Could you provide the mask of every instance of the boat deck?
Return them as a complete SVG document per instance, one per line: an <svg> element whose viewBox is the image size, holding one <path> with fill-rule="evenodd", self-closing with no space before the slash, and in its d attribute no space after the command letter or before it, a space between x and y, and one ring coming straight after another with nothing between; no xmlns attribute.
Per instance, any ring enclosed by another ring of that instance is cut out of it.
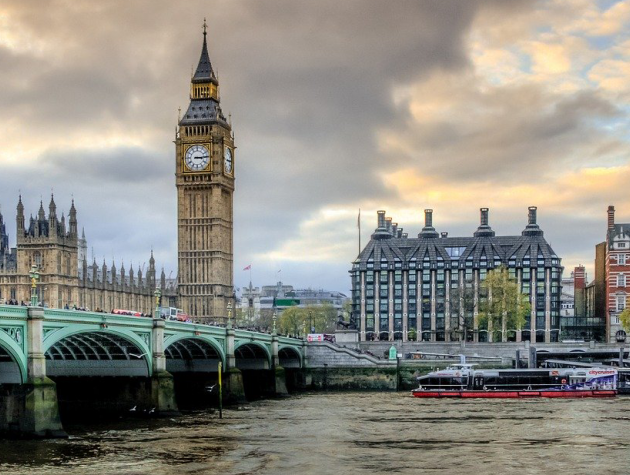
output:
<svg viewBox="0 0 630 475"><path fill-rule="evenodd" d="M544 390L529 390L525 391L495 390L482 391L470 390L412 390L412 396L419 398L542 398L591 398L614 397L618 394L616 390L564 390L560 391Z"/></svg>

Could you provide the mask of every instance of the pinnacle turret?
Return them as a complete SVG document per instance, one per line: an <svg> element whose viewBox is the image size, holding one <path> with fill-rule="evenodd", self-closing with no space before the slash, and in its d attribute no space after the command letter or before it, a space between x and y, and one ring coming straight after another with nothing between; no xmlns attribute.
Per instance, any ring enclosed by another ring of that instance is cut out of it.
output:
<svg viewBox="0 0 630 475"><path fill-rule="evenodd" d="M25 227L24 212L24 207L21 199L21 195L20 194L19 199L17 206L17 211L16 222L18 231L22 231L23 232ZM18 233L19 237L20 233Z"/></svg>
<svg viewBox="0 0 630 475"><path fill-rule="evenodd" d="M69 214L69 231L70 235L76 238L78 234L77 212L75 207L74 200L73 198Z"/></svg>
<svg viewBox="0 0 630 475"><path fill-rule="evenodd" d="M49 205L49 219L51 220L56 219L56 204L54 200L54 196L55 195L51 194L51 199Z"/></svg>
<svg viewBox="0 0 630 475"><path fill-rule="evenodd" d="M40 207L38 211L38 220L40 221L44 221L45 219L45 212L43 206L43 200L40 200Z"/></svg>
<svg viewBox="0 0 630 475"><path fill-rule="evenodd" d="M203 31L203 40L202 51L197 68L192 78L192 82L212 82L218 85L218 82L215 74L213 70L209 56L207 45L207 25L204 18Z"/></svg>

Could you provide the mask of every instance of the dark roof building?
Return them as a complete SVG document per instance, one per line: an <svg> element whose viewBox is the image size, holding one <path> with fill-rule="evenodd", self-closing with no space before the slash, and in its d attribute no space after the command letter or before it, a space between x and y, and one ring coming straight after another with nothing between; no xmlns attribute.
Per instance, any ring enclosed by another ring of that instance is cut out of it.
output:
<svg viewBox="0 0 630 475"><path fill-rule="evenodd" d="M562 271L561 260L549 245L536 221L536 207L530 207L528 222L520 236L497 236L489 225L487 208L482 208L480 224L471 237L449 237L447 233L437 233L432 222L432 209L425 210L425 225L416 238L411 238L389 218L385 218L385 211L378 211L378 225L369 242L361 252L351 269L353 292L353 314L359 324L361 340L403 340L448 341L464 339L475 341L493 340L487 329L480 327L478 320L480 299L486 298L481 284L490 270L502 266L508 268L510 275L517 280L522 293L530 296L532 309L523 329L506 329L502 334L501 340L559 341L559 319L560 283Z"/></svg>

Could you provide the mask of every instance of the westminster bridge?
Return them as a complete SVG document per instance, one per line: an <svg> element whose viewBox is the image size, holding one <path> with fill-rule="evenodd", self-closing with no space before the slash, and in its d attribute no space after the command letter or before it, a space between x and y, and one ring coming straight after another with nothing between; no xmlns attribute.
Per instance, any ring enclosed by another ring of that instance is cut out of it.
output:
<svg viewBox="0 0 630 475"><path fill-rule="evenodd" d="M208 391L218 379L219 367L224 379L224 397L236 401L244 400L248 377L252 385L264 387L267 393L278 394L286 393L286 372L303 368L305 361L305 342L300 339L223 327L103 313L2 305L0 309L0 432L41 435L62 433L57 400L68 398L78 404L85 403L78 394L111 404L113 399L122 407L144 408L161 415L178 412L175 394L181 380L182 392L189 397L208 397Z"/></svg>

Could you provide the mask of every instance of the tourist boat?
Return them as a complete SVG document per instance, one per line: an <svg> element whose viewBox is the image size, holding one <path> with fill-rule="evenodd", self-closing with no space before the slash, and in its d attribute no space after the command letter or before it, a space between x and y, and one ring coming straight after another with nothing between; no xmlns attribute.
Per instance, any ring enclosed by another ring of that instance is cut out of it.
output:
<svg viewBox="0 0 630 475"><path fill-rule="evenodd" d="M560 398L612 397L617 396L617 369L609 367L571 368L503 369L475 369L473 364L456 364L417 378L420 387L412 391L412 396L420 398L531 398L535 397Z"/></svg>

